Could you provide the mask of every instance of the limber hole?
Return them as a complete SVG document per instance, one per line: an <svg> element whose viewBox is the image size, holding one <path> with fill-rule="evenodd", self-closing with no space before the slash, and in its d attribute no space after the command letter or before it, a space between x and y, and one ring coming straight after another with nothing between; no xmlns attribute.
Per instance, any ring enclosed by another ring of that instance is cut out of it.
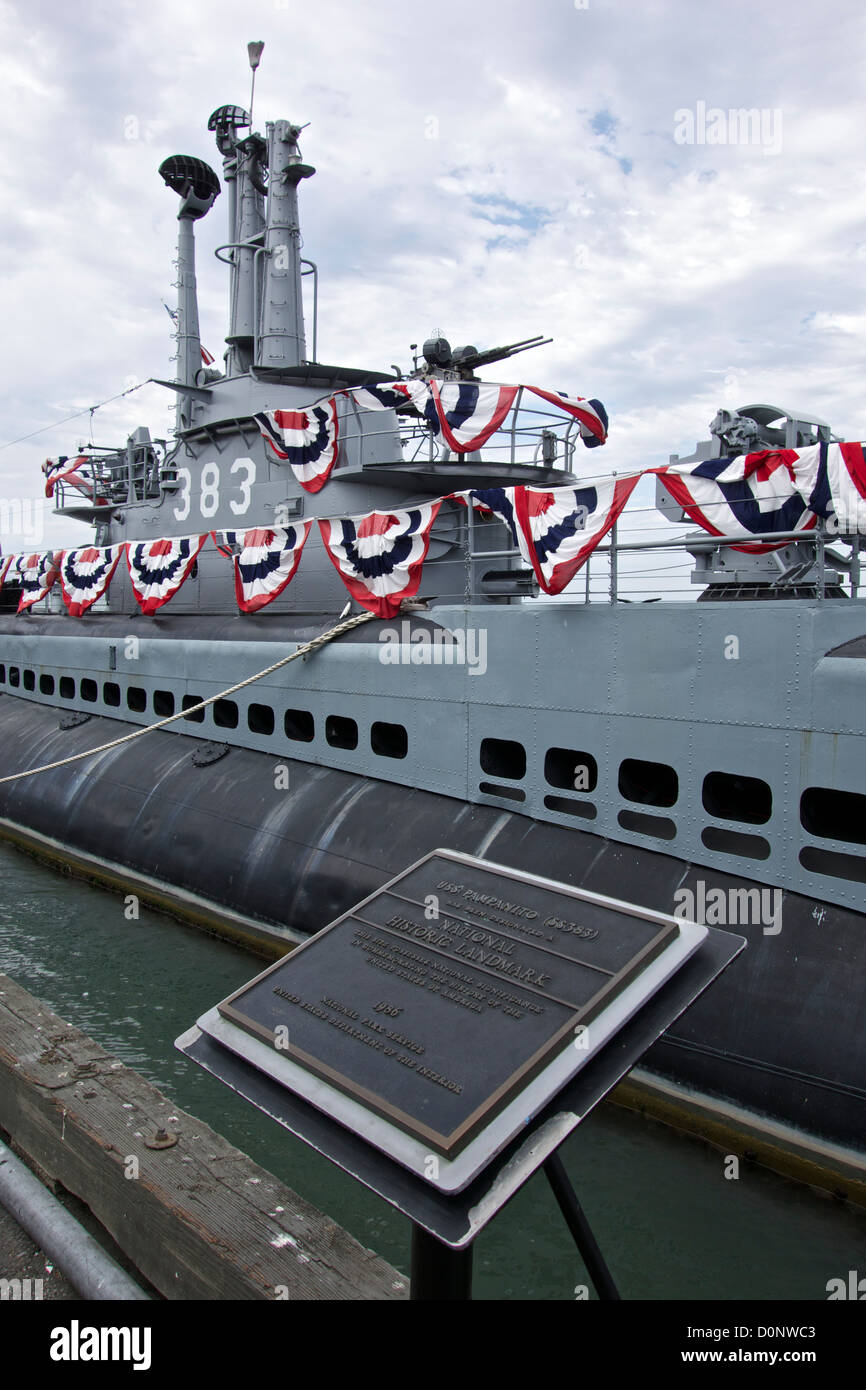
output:
<svg viewBox="0 0 866 1390"><path fill-rule="evenodd" d="M284 717L284 728L286 736L294 741L309 742L313 740L315 732L314 718L310 712L301 710L286 710Z"/></svg>
<svg viewBox="0 0 866 1390"><path fill-rule="evenodd" d="M829 838L856 844L866 844L866 795L826 788L810 787L803 792L800 805L800 816L802 825L807 832L820 838Z"/></svg>
<svg viewBox="0 0 866 1390"><path fill-rule="evenodd" d="M704 808L715 818L754 824L765 824L770 818L772 811L772 792L768 784L761 779L717 771L708 774L703 780L702 799Z"/></svg>
<svg viewBox="0 0 866 1390"><path fill-rule="evenodd" d="M510 786L496 784L482 781L479 785L479 790L483 793L492 796L519 802L523 802L526 798L526 794L524 790Z"/></svg>
<svg viewBox="0 0 866 1390"><path fill-rule="evenodd" d="M235 701L222 699L215 702L213 710L214 723L219 727L230 728L236 728L238 724L238 707Z"/></svg>
<svg viewBox="0 0 866 1390"><path fill-rule="evenodd" d="M525 747L517 741L486 738L481 741L480 752L480 766L487 775L514 780L521 780L526 774L527 760Z"/></svg>
<svg viewBox="0 0 866 1390"><path fill-rule="evenodd" d="M576 800L569 798L546 795L544 799L544 804L547 809L571 816L591 820L597 818L597 809L593 803Z"/></svg>
<svg viewBox="0 0 866 1390"><path fill-rule="evenodd" d="M166 718L174 714L175 710L175 700L173 692L157 690L153 694L153 705L154 713L159 717Z"/></svg>
<svg viewBox="0 0 866 1390"><path fill-rule="evenodd" d="M405 726L377 721L371 725L371 747L373 752L378 755L398 759L406 758L408 750L408 735Z"/></svg>
<svg viewBox="0 0 866 1390"><path fill-rule="evenodd" d="M731 830L721 827L708 826L701 832L702 843L712 851L758 860L764 860L770 857L771 849L769 843L764 837Z"/></svg>
<svg viewBox="0 0 866 1390"><path fill-rule="evenodd" d="M670 818L654 816L625 809L619 813L618 820L621 827L630 831L665 840L671 840L675 838L677 833L675 824Z"/></svg>
<svg viewBox="0 0 866 1390"><path fill-rule="evenodd" d="M545 756L544 773L546 781L552 786L570 791L591 792L596 789L598 778L598 764L593 756L584 751L562 748L549 748Z"/></svg>
<svg viewBox="0 0 866 1390"><path fill-rule="evenodd" d="M620 794L627 800L645 805L663 807L674 806L678 796L678 776L673 768L665 764L635 759L626 759L620 765L618 781Z"/></svg>
<svg viewBox="0 0 866 1390"><path fill-rule="evenodd" d="M355 720L347 717L331 715L326 718L325 734L327 742L332 746L343 749L356 749L358 744L358 727Z"/></svg>
<svg viewBox="0 0 866 1390"><path fill-rule="evenodd" d="M186 711L192 709L195 705L200 704L203 697L199 695L193 695L187 694L182 697L182 710ZM184 719L189 722L203 722L205 717L205 710L203 708L193 713L188 713L184 714Z"/></svg>
<svg viewBox="0 0 866 1390"><path fill-rule="evenodd" d="M270 706L253 702L248 708L247 719L249 730L254 733L267 736L273 734L275 725L274 711Z"/></svg>

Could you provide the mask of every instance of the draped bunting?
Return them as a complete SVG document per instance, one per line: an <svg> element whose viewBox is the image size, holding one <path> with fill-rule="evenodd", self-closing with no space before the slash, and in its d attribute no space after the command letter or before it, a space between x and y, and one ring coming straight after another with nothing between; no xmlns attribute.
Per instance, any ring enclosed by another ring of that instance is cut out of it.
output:
<svg viewBox="0 0 866 1390"><path fill-rule="evenodd" d="M829 522L832 529L842 534L864 534L866 530L866 462L863 445L857 442L822 443L797 451L793 465L793 474L799 491L817 516Z"/></svg>
<svg viewBox="0 0 866 1390"><path fill-rule="evenodd" d="M106 591L117 566L124 548L124 544L117 544L99 549L91 546L63 552L60 571L62 593L69 614L73 617L81 617Z"/></svg>
<svg viewBox="0 0 866 1390"><path fill-rule="evenodd" d="M473 489L463 494L452 494L462 502L467 497L472 500L476 509L487 515L496 515L508 528L514 545L520 547L521 539L515 518L513 500L514 488L497 487L484 489ZM529 559L528 551L521 551L525 560Z"/></svg>
<svg viewBox="0 0 866 1390"><path fill-rule="evenodd" d="M56 580L60 567L55 563L53 552L45 552L19 556L15 558L13 568L21 584L21 595L18 609L19 613L45 598Z"/></svg>
<svg viewBox="0 0 866 1390"><path fill-rule="evenodd" d="M355 600L384 619L394 617L402 600L417 594L433 524L444 501L451 500L499 519L545 594L561 594L617 519L642 475L658 473L665 488L692 520L714 536L806 531L823 521L829 529L845 534L866 532L866 452L861 442L822 443L799 450L764 450L743 456L651 468L548 489L521 485L468 489L408 509L317 520L328 555ZM124 548L135 597L144 614L154 613L180 589L208 534L68 550L57 565L51 552L0 558L0 586L12 576L22 584L19 612L44 599L60 572L65 603L72 616L82 616L107 589ZM233 561L237 602L242 612L257 612L281 595L296 573L313 520L285 526L211 533L218 548ZM501 405L481 396L468 400L472 410L458 419L461 396L447 391L449 383L439 389L439 405L450 412L450 435L465 445L476 441ZM384 410L434 396L421 381L342 392L376 401L366 408ZM787 543L768 541L733 546L756 554ZM599 403L571 401L574 412Z"/></svg>
<svg viewBox="0 0 866 1390"><path fill-rule="evenodd" d="M338 419L335 398L327 398L302 410L280 410L259 413L254 417L267 444L279 459L289 463L298 482L305 490L315 494L324 486L336 460L338 449Z"/></svg>
<svg viewBox="0 0 866 1390"><path fill-rule="evenodd" d="M423 413L429 394L426 383L420 380L412 380L405 382L395 382L345 390L340 393L354 400L361 408L377 410L390 409L413 404Z"/></svg>
<svg viewBox="0 0 866 1390"><path fill-rule="evenodd" d="M429 385L434 411L427 413L427 417L453 452L465 452L479 449L500 426L511 408L519 388L515 386L486 385L467 382L442 383L431 378Z"/></svg>
<svg viewBox="0 0 866 1390"><path fill-rule="evenodd" d="M696 464L678 464L659 471L662 484L689 517L711 534L719 536L745 531L755 533L812 529L818 521L795 483L795 466L798 461L798 450L765 450L739 457L709 459ZM777 547L759 544L754 546L743 545L732 548L749 553Z"/></svg>
<svg viewBox="0 0 866 1390"><path fill-rule="evenodd" d="M4 585L7 575L14 558L14 556L10 556L5 558L0 557L0 591Z"/></svg>
<svg viewBox="0 0 866 1390"><path fill-rule="evenodd" d="M330 476L338 453L337 396L345 396L361 408L375 411L412 405L453 453L476 451L500 428L521 389L535 394L578 421L581 438L587 447L596 447L607 439L608 417L601 402L550 392L538 387L467 382L446 382L416 378L409 381L373 384L358 388L344 388L301 409L260 412L254 417L267 444L278 459L289 463L300 485L312 493L320 491Z"/></svg>
<svg viewBox="0 0 866 1390"><path fill-rule="evenodd" d="M441 499L409 510L393 512L374 512L368 515L318 521L319 529L328 554L353 597L365 608L386 620L396 616L402 600L416 595L429 545L430 530L441 505Z"/></svg>
<svg viewBox="0 0 866 1390"><path fill-rule="evenodd" d="M562 393L555 393L536 386L526 386L525 389L572 415L580 424L580 435L586 447L598 447L606 442L608 430L608 415L602 403L596 399L586 400L580 397L572 397Z"/></svg>
<svg viewBox="0 0 866 1390"><path fill-rule="evenodd" d="M74 460L64 459L56 461L48 459L42 466L46 477L45 488L45 498L52 498L56 482L66 481L90 498L94 502L101 502L105 500L97 497L95 481L91 473L83 473L83 467L92 465L92 459L88 456L78 456Z"/></svg>
<svg viewBox="0 0 866 1390"><path fill-rule="evenodd" d="M514 488L514 506L522 552L526 551L539 585L548 595L560 594L576 575L589 555L613 526L640 478L640 471L631 475L607 478L589 487L564 487L548 490L524 486Z"/></svg>
<svg viewBox="0 0 866 1390"><path fill-rule="evenodd" d="M172 598L186 580L207 537L207 533L197 536L126 543L127 562L134 594L141 610L146 615L152 614Z"/></svg>
<svg viewBox="0 0 866 1390"><path fill-rule="evenodd" d="M307 521L297 526L267 529L261 528L241 532L223 531L211 533L215 542L221 551L232 559L235 579L235 591L239 609L245 612L257 612L278 597L293 578L313 522Z"/></svg>

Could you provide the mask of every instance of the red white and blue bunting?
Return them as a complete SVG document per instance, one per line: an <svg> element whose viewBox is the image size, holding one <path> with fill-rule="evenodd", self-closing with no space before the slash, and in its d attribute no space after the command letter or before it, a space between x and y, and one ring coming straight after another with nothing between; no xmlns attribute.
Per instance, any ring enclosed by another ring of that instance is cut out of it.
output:
<svg viewBox="0 0 866 1390"><path fill-rule="evenodd" d="M92 459L87 456L79 456L72 460L65 458L56 461L48 459L42 466L46 477L45 488L45 498L52 498L56 482L65 481L83 493L94 502L100 502L104 499L97 497L95 480L92 475ZM90 471L84 472L85 467Z"/></svg>
<svg viewBox="0 0 866 1390"><path fill-rule="evenodd" d="M15 557L13 556L4 557L0 557L0 589L1 591L11 565Z"/></svg>
<svg viewBox="0 0 866 1390"><path fill-rule="evenodd" d="M244 612L253 613L268 605L281 594L293 578L313 522L307 521L297 526L267 529L259 528L246 531L221 531L212 533L216 546L233 561L236 597L239 609Z"/></svg>
<svg viewBox="0 0 866 1390"><path fill-rule="evenodd" d="M555 406L559 412L578 420L580 436L588 448L605 443L609 420L601 402L547 391L535 386L501 385L476 382L443 382L418 378L403 382L378 383L358 388L346 388L298 410L262 411L255 416L259 429L276 458L289 463L300 485L310 492L318 492L328 480L337 457L339 426L337 400L342 395L362 409L381 410L414 407L451 451L462 454L480 449L502 425L521 391L528 391Z"/></svg>
<svg viewBox="0 0 866 1390"><path fill-rule="evenodd" d="M569 414L579 422L581 437L586 447L590 448L602 445L606 442L609 422L607 413L600 400L569 396L565 393L551 392L537 386L526 386L525 389L554 405L559 409Z"/></svg>
<svg viewBox="0 0 866 1390"><path fill-rule="evenodd" d="M279 460L289 463L298 482L304 489L312 493L319 492L328 479L337 457L339 425L335 398L326 398L302 410L280 410L258 413L254 417L267 444Z"/></svg>
<svg viewBox="0 0 866 1390"><path fill-rule="evenodd" d="M141 610L146 615L153 614L176 594L188 576L207 537L206 533L201 535L149 541L126 543L127 563L134 594Z"/></svg>
<svg viewBox="0 0 866 1390"><path fill-rule="evenodd" d="M817 516L826 521L831 529L837 533L863 535L866 531L866 458L863 445L857 441L836 443L822 443L797 451L792 467L797 488Z"/></svg>
<svg viewBox="0 0 866 1390"><path fill-rule="evenodd" d="M80 618L106 591L124 550L124 543L100 548L90 546L64 552L61 560L60 575L63 596L69 615Z"/></svg>
<svg viewBox="0 0 866 1390"><path fill-rule="evenodd" d="M524 486L514 488L514 506L521 552L526 553L540 587L546 594L557 595L564 590L617 520L641 476L640 471L630 475L606 478L590 486L578 487L563 487L547 490Z"/></svg>
<svg viewBox="0 0 866 1390"><path fill-rule="evenodd" d="M434 411L433 416L427 411L427 417L441 435L450 450L461 453L480 449L502 424L513 404L519 388L515 386L501 386L467 382L441 383L431 378L429 385Z"/></svg>
<svg viewBox="0 0 866 1390"><path fill-rule="evenodd" d="M523 486L466 489L408 509L317 520L328 555L353 598L383 619L394 618L402 601L417 593L434 523L444 500L458 502L505 523L514 545L546 594L561 594L617 520L642 475L656 474L687 515L709 533L721 537L805 531L820 523L843 535L866 533L866 452L861 442L823 443L800 450L765 450L746 455L602 476L573 485L548 489ZM21 584L20 612L45 599L60 572L64 599L71 615L83 616L106 591L124 549L136 599L144 614L153 614L174 596L188 577L207 538L207 534L76 549L55 557L52 552L0 557L0 582ZM237 604L242 612L256 613L282 594L295 575L313 524L311 520L283 526L211 533L219 549L233 561ZM460 396L449 393L449 382L427 397L450 409L449 436L465 448L477 442L503 403L480 397L469 401L470 412L459 417ZM372 394L379 410L417 403L428 389L423 381L362 388L344 395ZM757 552L787 543L732 541L736 548ZM575 411L589 403L572 402Z"/></svg>
<svg viewBox="0 0 866 1390"><path fill-rule="evenodd" d="M660 471L662 484L690 518L711 534L721 536L745 531L755 534L813 529L818 521L794 480L799 452L792 450L766 450L739 457L709 459L697 464L677 464ZM759 544L732 547L747 553L773 547Z"/></svg>
<svg viewBox="0 0 866 1390"><path fill-rule="evenodd" d="M344 390L339 393L352 399L359 406L365 409L375 410L396 409L413 404L423 414L429 395L426 383L421 380L411 380L406 382L394 382Z"/></svg>
<svg viewBox="0 0 866 1390"><path fill-rule="evenodd" d="M21 591L18 612L24 611L47 596L55 581L59 572L59 566L55 561L53 551L15 556L12 570L21 585Z"/></svg>
<svg viewBox="0 0 866 1390"><path fill-rule="evenodd" d="M431 528L441 505L441 499L406 511L376 512L366 515L319 521L319 529L328 554L352 596L364 607L386 620L396 616L402 600L414 596L419 588L423 564L428 551Z"/></svg>

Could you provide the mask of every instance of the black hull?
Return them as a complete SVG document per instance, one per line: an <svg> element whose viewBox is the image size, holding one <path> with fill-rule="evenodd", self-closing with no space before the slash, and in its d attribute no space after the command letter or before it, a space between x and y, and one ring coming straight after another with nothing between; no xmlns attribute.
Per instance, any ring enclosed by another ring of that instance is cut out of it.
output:
<svg viewBox="0 0 866 1390"><path fill-rule="evenodd" d="M203 742L179 733L160 732L80 763L0 786L0 818L82 854L215 904L266 926L304 935L314 932L411 863L437 847L456 849L662 911L673 911L675 890L696 885L751 888L758 885L582 831L540 823L520 814L288 759L290 790L282 790L275 775L278 758L239 747L204 767L192 762ZM786 893L779 935L748 925L732 928L748 938L748 947L644 1060L658 1074L830 1143L862 1151L866 1132L866 1011L852 981L866 977L866 923L859 913ZM73 729L59 730L57 709L6 697L1 776L39 766L109 742L130 727L96 717Z"/></svg>

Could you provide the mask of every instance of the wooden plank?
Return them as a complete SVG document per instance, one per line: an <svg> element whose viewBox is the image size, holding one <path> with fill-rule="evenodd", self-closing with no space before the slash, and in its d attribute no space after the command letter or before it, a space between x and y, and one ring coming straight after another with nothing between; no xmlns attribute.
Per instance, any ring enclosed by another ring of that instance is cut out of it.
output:
<svg viewBox="0 0 866 1390"><path fill-rule="evenodd" d="M76 1027L71 1027L7 976L0 974L0 1125L43 1168L84 1201L140 1271L165 1296L172 1299L388 1299L408 1297L408 1279L200 1121L173 1105L157 1088L116 1059ZM172 1147L152 1150L144 1141L160 1129L179 1137Z"/></svg>

